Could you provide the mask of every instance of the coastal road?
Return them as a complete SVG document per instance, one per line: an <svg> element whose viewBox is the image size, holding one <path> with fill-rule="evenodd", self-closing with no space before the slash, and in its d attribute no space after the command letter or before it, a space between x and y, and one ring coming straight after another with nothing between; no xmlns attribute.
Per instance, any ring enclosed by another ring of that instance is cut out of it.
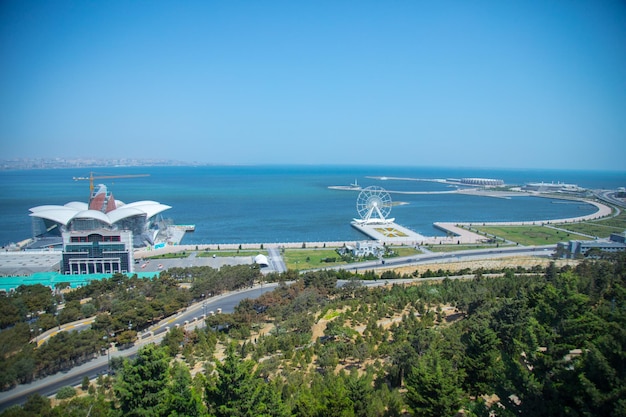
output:
<svg viewBox="0 0 626 417"><path fill-rule="evenodd" d="M622 208L626 208L626 202L624 199L616 197L616 191L610 190L594 190L593 192L595 196L601 200Z"/></svg>

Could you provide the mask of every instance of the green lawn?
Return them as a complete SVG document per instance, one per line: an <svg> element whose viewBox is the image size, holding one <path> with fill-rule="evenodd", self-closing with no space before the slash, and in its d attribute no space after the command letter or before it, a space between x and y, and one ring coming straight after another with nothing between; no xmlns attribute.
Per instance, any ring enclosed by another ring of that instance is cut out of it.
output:
<svg viewBox="0 0 626 417"><path fill-rule="evenodd" d="M590 236L604 238L609 237L611 233L623 233L626 229L626 214L623 210L618 216L598 220L575 223L554 224L554 226L568 231L558 230L543 226L477 226L476 229L480 232L496 235L497 237L509 240L524 245L530 245L553 244L563 241L574 240L589 240Z"/></svg>
<svg viewBox="0 0 626 417"><path fill-rule="evenodd" d="M571 232L560 231L544 226L479 226L475 227L479 232L497 236L499 238L505 239L523 245L542 245L555 244L562 241L575 240L586 240L588 237Z"/></svg>
<svg viewBox="0 0 626 417"><path fill-rule="evenodd" d="M399 257L410 256L423 253L413 247L407 246L395 246L390 248L397 253Z"/></svg>
<svg viewBox="0 0 626 417"><path fill-rule="evenodd" d="M291 270L302 270L327 267L339 264L347 264L340 257L334 249L285 249L282 255L287 268ZM336 262L332 263L322 262L322 260L327 258L335 258Z"/></svg>
<svg viewBox="0 0 626 417"><path fill-rule="evenodd" d="M623 233L626 229L626 213L622 211L618 216L610 218L593 221L561 225L558 226L573 232L577 232L592 236L595 236L603 238L609 237L611 233Z"/></svg>

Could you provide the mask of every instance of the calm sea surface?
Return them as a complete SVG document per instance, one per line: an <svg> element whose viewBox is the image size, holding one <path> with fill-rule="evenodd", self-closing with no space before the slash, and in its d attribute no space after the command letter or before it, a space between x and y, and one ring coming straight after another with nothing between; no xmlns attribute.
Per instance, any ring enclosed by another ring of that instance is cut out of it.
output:
<svg viewBox="0 0 626 417"><path fill-rule="evenodd" d="M173 207L163 214L178 224L196 224L196 232L185 235L182 244L211 243L290 242L359 240L365 237L350 226L350 221L357 216L356 201L359 192L328 189L332 185L347 185L357 180L360 186L378 185L389 191L445 191L453 189L446 185L430 182L379 180L367 177L442 178L481 177L502 179L508 184L522 184L536 181L574 183L586 188L615 189L626 185L626 172L595 172L519 170L494 170L439 168L323 166L206 166L202 167L142 167L94 169L95 175L149 174L150 177L101 180L96 183L106 183L117 199L128 203L141 200L153 200ZM565 203L546 198L518 197L507 199L448 194L414 195L391 193L393 201L408 203L393 207L391 214L398 223L426 236L442 235L432 224L437 221L514 221L552 219L585 215L595 211L589 204ZM71 201L87 201L89 192L88 181L74 181L72 177L89 176L89 169L58 169L50 170L0 171L0 246L33 236L29 208L45 204L62 205Z"/></svg>

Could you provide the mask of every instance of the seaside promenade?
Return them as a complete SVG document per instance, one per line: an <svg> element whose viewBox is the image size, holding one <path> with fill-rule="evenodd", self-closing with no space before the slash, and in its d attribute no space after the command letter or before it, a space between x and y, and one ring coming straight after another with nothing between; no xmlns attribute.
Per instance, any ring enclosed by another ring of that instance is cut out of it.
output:
<svg viewBox="0 0 626 417"><path fill-rule="evenodd" d="M507 222L435 222L434 226L446 232L449 236L441 236L425 237L415 234L416 239L399 241L393 238L386 239L382 235L378 242L389 245L402 245L415 246L429 244L475 244L485 242L487 237L470 231L463 227L480 226L520 226L524 225L535 226L573 223L598 219L610 216L612 212L612 208L597 201L583 200L584 202L595 206L597 211L588 215L571 218ZM304 241L302 242L256 243L226 244L201 244L168 246L155 250L140 250L135 252L135 257L140 258L167 253L174 253L182 251L206 251L227 250L262 250L272 248L335 248L350 245L355 245L356 241L324 241L310 242Z"/></svg>

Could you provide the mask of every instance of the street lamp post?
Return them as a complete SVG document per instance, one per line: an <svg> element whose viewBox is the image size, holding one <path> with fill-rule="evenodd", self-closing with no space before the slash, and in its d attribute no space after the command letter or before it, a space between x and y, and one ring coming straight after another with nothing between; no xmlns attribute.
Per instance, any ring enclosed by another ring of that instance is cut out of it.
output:
<svg viewBox="0 0 626 417"><path fill-rule="evenodd" d="M104 339L106 343L107 359L107 373L111 372L110 371L110 344L108 340L108 336L106 335L104 336L103 337L103 341Z"/></svg>
<svg viewBox="0 0 626 417"><path fill-rule="evenodd" d="M102 339L106 341L107 359L107 374L111 373L110 372L111 359L110 352L111 344L109 341L109 335L106 335L102 337L104 338ZM110 333L110 337L114 337L114 333Z"/></svg>

